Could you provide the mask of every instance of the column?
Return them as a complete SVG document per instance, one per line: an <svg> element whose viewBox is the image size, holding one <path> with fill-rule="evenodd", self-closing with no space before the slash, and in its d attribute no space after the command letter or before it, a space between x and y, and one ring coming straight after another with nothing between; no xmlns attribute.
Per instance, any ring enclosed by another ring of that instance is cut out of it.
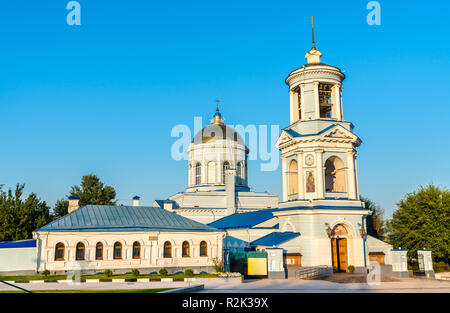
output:
<svg viewBox="0 0 450 313"><path fill-rule="evenodd" d="M291 106L291 113L290 111L291 117L291 124L299 120L299 101L298 92L290 90Z"/></svg>
<svg viewBox="0 0 450 313"><path fill-rule="evenodd" d="M354 159L354 153L352 150L347 152L347 162L348 176L347 174L348 182L348 195L349 199L356 199L356 188L355 175L355 171L354 164L355 166Z"/></svg>
<svg viewBox="0 0 450 313"><path fill-rule="evenodd" d="M217 184L221 184L222 182L221 170L222 168L221 155L222 149L218 147L214 148L217 150L216 167L216 182Z"/></svg>
<svg viewBox="0 0 450 313"><path fill-rule="evenodd" d="M355 153L354 161L355 167L355 171L356 187L356 199L360 199L359 182L358 176L357 163L357 154Z"/></svg>
<svg viewBox="0 0 450 313"><path fill-rule="evenodd" d="M339 89L338 87L339 97L339 101L340 115L340 119L343 120L344 120L343 113L343 109L342 92L342 87L341 85Z"/></svg>
<svg viewBox="0 0 450 313"><path fill-rule="evenodd" d="M304 177L303 164L303 152L299 152L297 155L298 173L298 187L299 191L298 194L298 199L305 199Z"/></svg>
<svg viewBox="0 0 450 313"><path fill-rule="evenodd" d="M206 184L207 182L207 166L205 156L205 152L203 148L202 149L201 174L201 184Z"/></svg>
<svg viewBox="0 0 450 313"><path fill-rule="evenodd" d="M323 157L323 150L316 150L316 165L317 171L316 188L316 192L317 198L321 199L324 198L324 178Z"/></svg>
<svg viewBox="0 0 450 313"><path fill-rule="evenodd" d="M305 105L304 87L304 84L301 84L300 87L300 96L301 104L300 102L301 114L300 119L303 120L305 120L305 110L306 112Z"/></svg>
<svg viewBox="0 0 450 313"><path fill-rule="evenodd" d="M286 172L287 170L287 159L284 157L281 158L282 162L282 175L283 193L283 198L282 196L283 201L287 201L288 199L288 176Z"/></svg>
<svg viewBox="0 0 450 313"><path fill-rule="evenodd" d="M340 86L339 84L335 84L332 88L333 95L334 99L333 108L333 117L334 117L338 120L342 120L341 113L341 107L340 90Z"/></svg>
<svg viewBox="0 0 450 313"><path fill-rule="evenodd" d="M294 122L294 109L295 111L294 104L294 92L291 90L289 90L290 102L290 124L293 124Z"/></svg>
<svg viewBox="0 0 450 313"><path fill-rule="evenodd" d="M192 165L193 164L189 163L188 168L188 186L191 186L192 176Z"/></svg>
<svg viewBox="0 0 450 313"><path fill-rule="evenodd" d="M320 108L319 91L319 82L315 82L313 83L314 87L314 101L315 113L315 117L316 119L320 119Z"/></svg>

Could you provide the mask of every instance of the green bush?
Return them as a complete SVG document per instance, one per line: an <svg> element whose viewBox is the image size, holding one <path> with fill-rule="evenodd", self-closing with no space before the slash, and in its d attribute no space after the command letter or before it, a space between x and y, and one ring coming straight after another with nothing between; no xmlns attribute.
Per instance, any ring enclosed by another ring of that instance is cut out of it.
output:
<svg viewBox="0 0 450 313"><path fill-rule="evenodd" d="M448 264L444 262L440 262L438 263L433 263L433 268L435 273L446 272L450 272L450 268Z"/></svg>
<svg viewBox="0 0 450 313"><path fill-rule="evenodd" d="M348 271L351 272L352 272L356 269L355 268L353 265L349 265L348 267Z"/></svg>
<svg viewBox="0 0 450 313"><path fill-rule="evenodd" d="M50 271L49 270L46 270L42 271L41 275L45 276L49 276L50 275Z"/></svg>
<svg viewBox="0 0 450 313"><path fill-rule="evenodd" d="M132 275L136 277L139 276L140 273L138 269L132 269L131 274L132 272Z"/></svg>
<svg viewBox="0 0 450 313"><path fill-rule="evenodd" d="M185 269L184 274L187 276L193 276L194 274L192 269Z"/></svg>
<svg viewBox="0 0 450 313"><path fill-rule="evenodd" d="M162 267L159 271L159 274L164 277L165 277L169 274L168 273L167 269L163 268Z"/></svg>
<svg viewBox="0 0 450 313"><path fill-rule="evenodd" d="M107 277L111 277L113 274L111 270L109 269L107 269L104 271L104 275Z"/></svg>

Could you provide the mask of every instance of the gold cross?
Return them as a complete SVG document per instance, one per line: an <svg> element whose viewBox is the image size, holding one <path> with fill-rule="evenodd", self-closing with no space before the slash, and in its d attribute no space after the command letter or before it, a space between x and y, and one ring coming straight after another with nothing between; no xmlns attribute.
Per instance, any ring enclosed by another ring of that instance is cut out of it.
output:
<svg viewBox="0 0 450 313"><path fill-rule="evenodd" d="M310 19L312 24L312 43L313 47L315 47L315 43L314 28L314 24L315 18L314 20L313 15ZM316 20L317 22L317 19Z"/></svg>
<svg viewBox="0 0 450 313"><path fill-rule="evenodd" d="M217 106L216 110L218 113L219 109L219 103L220 101L217 97L216 102L216 108Z"/></svg>

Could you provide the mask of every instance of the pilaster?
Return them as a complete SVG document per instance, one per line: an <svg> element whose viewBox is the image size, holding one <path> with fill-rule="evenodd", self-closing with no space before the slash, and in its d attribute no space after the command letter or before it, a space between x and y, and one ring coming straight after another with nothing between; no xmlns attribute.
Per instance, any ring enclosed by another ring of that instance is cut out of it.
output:
<svg viewBox="0 0 450 313"><path fill-rule="evenodd" d="M284 157L281 158L282 164L282 177L283 189L282 187L283 193L283 201L287 201L288 199L288 176L286 172L287 172L287 159Z"/></svg>
<svg viewBox="0 0 450 313"><path fill-rule="evenodd" d="M303 165L303 152L298 152L297 156L298 172L298 198L301 199L305 199L305 192L304 181L304 177L303 172L304 174Z"/></svg>
<svg viewBox="0 0 450 313"><path fill-rule="evenodd" d="M320 108L319 91L319 82L315 82L313 83L314 89L314 99L315 117L316 119L320 119Z"/></svg>
<svg viewBox="0 0 450 313"><path fill-rule="evenodd" d="M348 195L349 199L356 199L356 188L355 171L354 152L355 151L351 150L347 152L347 168L348 176L347 174L348 182Z"/></svg>
<svg viewBox="0 0 450 313"><path fill-rule="evenodd" d="M324 176L323 155L323 150L316 150L316 161L317 175L316 190L317 198L322 199L324 198Z"/></svg>

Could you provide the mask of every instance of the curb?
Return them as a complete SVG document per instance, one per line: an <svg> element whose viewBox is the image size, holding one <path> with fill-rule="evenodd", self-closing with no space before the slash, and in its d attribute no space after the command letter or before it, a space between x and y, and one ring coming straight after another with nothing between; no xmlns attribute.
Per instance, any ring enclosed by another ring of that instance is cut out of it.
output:
<svg viewBox="0 0 450 313"><path fill-rule="evenodd" d="M178 288L170 290L168 290L160 292L158 293L188 293L204 290L204 286L203 284L201 285L196 285L188 287Z"/></svg>
<svg viewBox="0 0 450 313"><path fill-rule="evenodd" d="M118 283L141 282L200 282L208 282L219 281L225 283L229 282L225 277L224 279L218 278L197 278L191 277L193 278L140 278L118 279L81 279L79 283L100 283L111 282ZM7 283L14 284L20 284L29 283L33 284L48 283L57 284L72 283L72 280L18 280L16 281L6 281ZM243 279L238 281L242 284ZM231 282L237 282L236 280Z"/></svg>

